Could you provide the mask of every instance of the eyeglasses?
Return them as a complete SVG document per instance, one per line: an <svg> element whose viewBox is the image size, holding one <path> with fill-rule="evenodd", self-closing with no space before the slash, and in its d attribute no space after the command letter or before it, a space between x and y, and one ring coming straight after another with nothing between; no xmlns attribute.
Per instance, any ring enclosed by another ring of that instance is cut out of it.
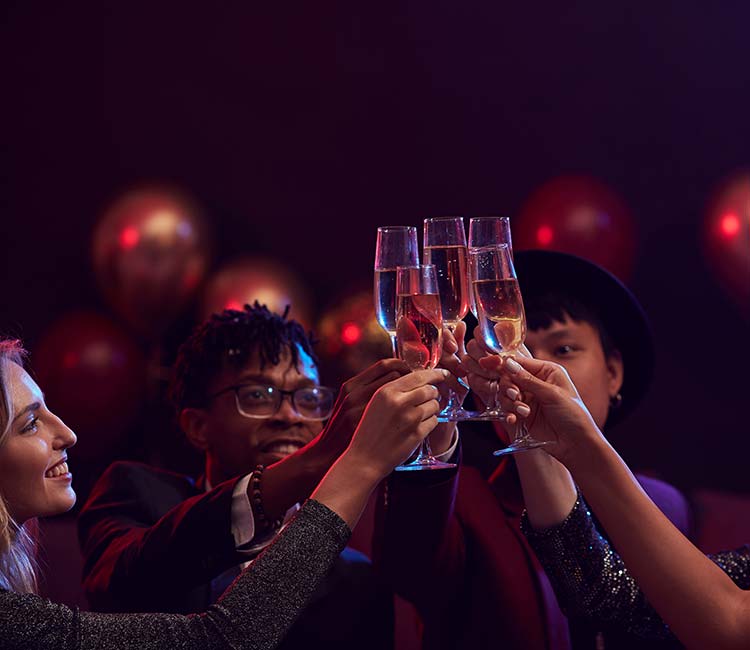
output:
<svg viewBox="0 0 750 650"><path fill-rule="evenodd" d="M280 408L284 397L289 396L294 411L303 419L317 421L326 419L331 415L336 395L336 391L330 388L319 386L302 388L291 391L283 390L271 385L253 384L241 384L226 387L211 396L211 400L229 391L234 391L238 412L245 417L258 419L269 418L276 414Z"/></svg>

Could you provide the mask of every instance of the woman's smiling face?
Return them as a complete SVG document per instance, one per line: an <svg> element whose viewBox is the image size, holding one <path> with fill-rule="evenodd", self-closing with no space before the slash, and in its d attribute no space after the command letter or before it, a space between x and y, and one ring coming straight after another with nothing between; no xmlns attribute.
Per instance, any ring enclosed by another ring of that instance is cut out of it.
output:
<svg viewBox="0 0 750 650"><path fill-rule="evenodd" d="M41 389L21 366L11 361L5 361L3 371L3 376L13 409L13 419L10 423L9 429L0 447L0 493L5 500L11 516L19 525L33 517L56 515L67 511L75 504L76 496L72 486L72 477L67 465L67 449L75 444L76 436L59 418L47 409Z"/></svg>

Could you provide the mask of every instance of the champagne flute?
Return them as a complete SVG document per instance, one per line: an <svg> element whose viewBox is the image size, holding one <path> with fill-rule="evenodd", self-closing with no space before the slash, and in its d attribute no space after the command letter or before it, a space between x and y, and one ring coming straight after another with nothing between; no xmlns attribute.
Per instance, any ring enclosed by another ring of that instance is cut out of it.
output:
<svg viewBox="0 0 750 650"><path fill-rule="evenodd" d="M417 235L416 227L408 226L386 226L377 228L377 236L374 269L374 295L376 315L379 324L390 336L394 356L396 356L396 272L397 266L412 267L419 267Z"/></svg>
<svg viewBox="0 0 750 650"><path fill-rule="evenodd" d="M396 314L396 342L397 356L401 359L413 370L434 368L438 364L442 351L442 316L435 267L429 264L418 267L397 267L396 276L397 307ZM442 462L432 456L428 440L424 439L420 445L417 457L413 461L396 467L396 471L415 471L449 468L455 467L455 464Z"/></svg>
<svg viewBox="0 0 750 650"><path fill-rule="evenodd" d="M510 221L509 217L499 217L489 216L487 217L471 217L469 224L469 252L475 249L503 244L508 246L512 255ZM504 419L505 415L495 404L487 404L484 411L475 413L472 419L477 420L491 420ZM470 297L470 305L471 311L479 323L480 318L477 309L473 287L472 276L472 267L469 263L468 273L471 286ZM493 390L496 386L496 382L492 382Z"/></svg>
<svg viewBox="0 0 750 650"><path fill-rule="evenodd" d="M466 238L462 217L440 217L424 219L423 259L425 264L433 264L436 270L443 323L453 334L459 322L468 314L470 295L470 288L467 270L467 253ZM448 403L439 415L442 421L462 421L473 417L477 414L466 410L457 402L457 394L450 388L448 395Z"/></svg>
<svg viewBox="0 0 750 650"><path fill-rule="evenodd" d="M498 354L504 357L513 355L524 342L526 333L526 323L522 297L510 254L510 250L507 244L471 249L470 254L473 291L476 303L481 335L486 346ZM508 447L496 451L494 455L504 455L532 449L549 443L532 439L524 422L518 422L514 428L514 439ZM495 382L492 408L497 415L503 414L497 405L497 386Z"/></svg>
<svg viewBox="0 0 750 650"><path fill-rule="evenodd" d="M469 229L469 240L468 242L469 250L476 248L501 244L507 244L509 248L512 260L513 255L510 225L510 219L507 217L491 217L474 217L470 218ZM478 319L476 306L474 300L473 290L470 293L470 307L473 314Z"/></svg>

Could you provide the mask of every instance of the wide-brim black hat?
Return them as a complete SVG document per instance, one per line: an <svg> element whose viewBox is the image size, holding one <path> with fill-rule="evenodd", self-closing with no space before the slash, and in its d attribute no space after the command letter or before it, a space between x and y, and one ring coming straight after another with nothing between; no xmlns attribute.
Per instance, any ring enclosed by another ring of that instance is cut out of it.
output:
<svg viewBox="0 0 750 650"><path fill-rule="evenodd" d="M635 408L648 390L653 374L655 362L655 349L650 324L640 304L631 292L618 278L599 266L582 258L560 252L540 250L529 250L514 252L514 264L524 300L550 293L561 292L581 302L595 312L613 343L622 356L624 370L621 390L622 402L619 408L610 410L607 426L612 425L621 420Z"/></svg>

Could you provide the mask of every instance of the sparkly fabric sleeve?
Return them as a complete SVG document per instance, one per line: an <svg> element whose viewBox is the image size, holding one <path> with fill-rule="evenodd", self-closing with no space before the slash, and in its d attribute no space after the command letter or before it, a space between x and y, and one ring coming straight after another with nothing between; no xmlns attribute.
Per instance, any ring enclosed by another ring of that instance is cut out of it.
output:
<svg viewBox="0 0 750 650"><path fill-rule="evenodd" d="M522 529L548 575L562 608L568 616L582 617L616 624L631 633L645 638L660 639L673 638L672 633L647 600L619 556L596 528L587 505L580 496L568 517L558 525L542 531L533 531L524 512ZM740 549L709 556L742 589L750 589L750 551L746 545Z"/></svg>
<svg viewBox="0 0 750 650"><path fill-rule="evenodd" d="M340 517L319 502L308 500L291 523L205 614L185 616L170 614L112 614L80 613L65 606L51 603L37 596L0 591L0 632L4 650L35 648L41 650L109 650L131 648L146 650L219 650L255 650L275 648L307 602L314 590L345 546L351 531Z"/></svg>

